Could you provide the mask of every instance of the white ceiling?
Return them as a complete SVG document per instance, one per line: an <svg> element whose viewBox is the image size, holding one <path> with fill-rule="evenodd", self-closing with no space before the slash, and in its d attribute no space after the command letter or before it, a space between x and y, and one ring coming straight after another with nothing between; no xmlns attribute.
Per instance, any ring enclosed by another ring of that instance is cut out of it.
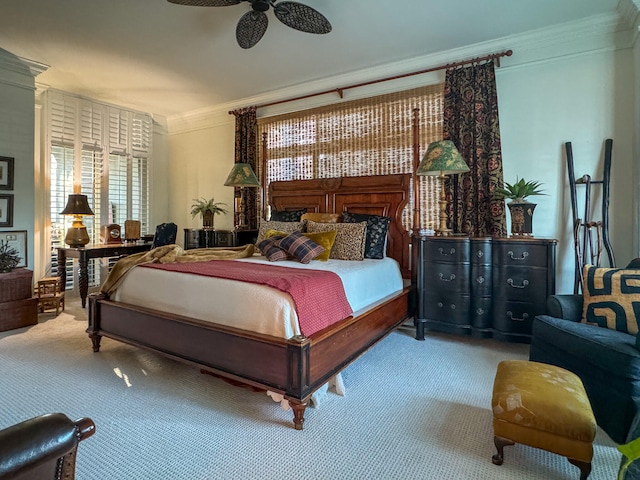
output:
<svg viewBox="0 0 640 480"><path fill-rule="evenodd" d="M196 7L175 5L163 0L2 0L0 6L0 47L18 56L47 65L48 69L35 79L38 83L108 102L162 115L169 116L236 101L316 80L454 49L588 17L616 12L617 0L299 0L324 14L332 22L333 31L326 35L305 34L285 26L269 10L269 27L263 39L252 49L244 50L236 44L235 27L240 17L251 8L248 3L224 7Z"/></svg>

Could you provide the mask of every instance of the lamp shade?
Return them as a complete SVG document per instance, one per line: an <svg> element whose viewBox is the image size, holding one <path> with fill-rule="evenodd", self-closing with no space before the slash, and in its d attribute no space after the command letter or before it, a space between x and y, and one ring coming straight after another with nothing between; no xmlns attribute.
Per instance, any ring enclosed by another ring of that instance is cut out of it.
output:
<svg viewBox="0 0 640 480"><path fill-rule="evenodd" d="M60 214L63 215L74 215L78 216L87 215L94 215L94 213L91 209L88 203L88 199L87 195L77 194L69 194L68 201L64 209Z"/></svg>
<svg viewBox="0 0 640 480"><path fill-rule="evenodd" d="M254 187L261 186L251 166L247 163L235 163L224 184L225 186L242 187Z"/></svg>
<svg viewBox="0 0 640 480"><path fill-rule="evenodd" d="M428 148L416 171L416 175L443 175L464 173L470 171L466 163L452 141L448 140L442 140L431 143Z"/></svg>

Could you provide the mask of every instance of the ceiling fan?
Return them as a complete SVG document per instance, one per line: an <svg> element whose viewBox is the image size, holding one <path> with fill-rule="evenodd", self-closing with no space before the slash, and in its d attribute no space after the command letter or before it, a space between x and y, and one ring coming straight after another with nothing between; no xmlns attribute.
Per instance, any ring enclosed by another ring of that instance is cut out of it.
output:
<svg viewBox="0 0 640 480"><path fill-rule="evenodd" d="M329 33L332 28L330 22L321 13L306 5L292 1L281 1L276 4L276 0L167 0L171 3L189 6L218 7L236 5L246 1L251 4L252 9L241 17L236 28L236 38L239 45L246 50L257 44L264 34L268 26L268 18L266 13L272 6L276 18L286 25L297 30L308 33L323 34Z"/></svg>

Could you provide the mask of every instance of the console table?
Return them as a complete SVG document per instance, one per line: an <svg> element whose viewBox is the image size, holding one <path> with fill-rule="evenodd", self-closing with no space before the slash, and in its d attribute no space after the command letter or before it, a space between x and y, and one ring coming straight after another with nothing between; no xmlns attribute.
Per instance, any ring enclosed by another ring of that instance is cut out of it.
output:
<svg viewBox="0 0 640 480"><path fill-rule="evenodd" d="M151 250L152 242L146 242L144 243L104 244L87 245L79 248L71 247L58 247L58 273L63 289L66 284L66 258L74 258L78 259L79 269L79 289L83 308L85 308L88 291L88 265L89 259L97 258L120 257Z"/></svg>
<svg viewBox="0 0 640 480"><path fill-rule="evenodd" d="M413 248L418 248L418 313L415 319L416 339L424 340L424 328L458 334L468 334L483 338L491 337L501 340L529 343L531 334L531 326L534 316L545 313L545 303L548 296L555 293L555 251L557 240L532 238L473 238L460 236L446 237L424 236L413 239Z"/></svg>

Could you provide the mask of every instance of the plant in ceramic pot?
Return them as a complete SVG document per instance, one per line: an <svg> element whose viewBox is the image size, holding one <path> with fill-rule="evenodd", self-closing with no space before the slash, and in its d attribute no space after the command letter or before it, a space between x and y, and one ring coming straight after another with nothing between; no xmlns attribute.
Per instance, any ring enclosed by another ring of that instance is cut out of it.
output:
<svg viewBox="0 0 640 480"><path fill-rule="evenodd" d="M501 198L511 200L506 204L509 208L511 216L511 232L513 236L532 236L532 220L533 212L537 204L527 201L527 197L538 195L545 195L540 188L542 184L536 181L525 181L523 177L512 184L505 182L503 187L496 188L495 193Z"/></svg>
<svg viewBox="0 0 640 480"><path fill-rule="evenodd" d="M8 242L0 240L0 273L7 273L12 271L19 264L22 257L19 256L17 250L10 246Z"/></svg>
<svg viewBox="0 0 640 480"><path fill-rule="evenodd" d="M222 202L215 202L213 197L210 199L203 198L198 199L194 199L191 209L192 218L195 218L198 214L202 216L204 229L214 229L214 216L217 214L227 214L226 204Z"/></svg>

